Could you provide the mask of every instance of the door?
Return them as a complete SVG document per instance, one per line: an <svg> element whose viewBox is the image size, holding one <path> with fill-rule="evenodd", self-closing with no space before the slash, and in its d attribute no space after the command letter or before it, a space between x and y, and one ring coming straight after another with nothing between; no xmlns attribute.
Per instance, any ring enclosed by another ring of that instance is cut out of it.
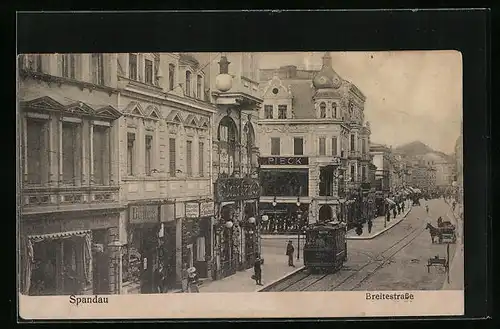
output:
<svg viewBox="0 0 500 329"><path fill-rule="evenodd" d="M196 267L198 274L200 278L207 278L208 276L208 269L206 259L206 238L203 236L199 236L196 241L195 246L196 247L194 255L195 259L194 266Z"/></svg>
<svg viewBox="0 0 500 329"><path fill-rule="evenodd" d="M154 275L157 264L157 243L156 230L148 228L144 228L140 238L142 238L141 243L141 293L146 294L152 293L156 292L156 284L154 279Z"/></svg>
<svg viewBox="0 0 500 329"><path fill-rule="evenodd" d="M104 250L104 246L102 244L94 245L92 256L93 260L93 294L109 294L109 271L108 252Z"/></svg>

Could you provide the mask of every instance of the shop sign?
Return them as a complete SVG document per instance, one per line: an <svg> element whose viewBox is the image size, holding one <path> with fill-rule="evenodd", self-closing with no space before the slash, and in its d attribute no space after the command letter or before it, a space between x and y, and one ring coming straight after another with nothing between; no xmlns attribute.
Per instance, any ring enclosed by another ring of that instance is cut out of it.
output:
<svg viewBox="0 0 500 329"><path fill-rule="evenodd" d="M154 223L159 222L159 204L153 204L151 205L133 205L129 206L129 221L131 224Z"/></svg>
<svg viewBox="0 0 500 329"><path fill-rule="evenodd" d="M175 220L175 204L171 203L173 204L165 204L161 205L161 222L166 222Z"/></svg>
<svg viewBox="0 0 500 329"><path fill-rule="evenodd" d="M185 217L188 218L196 218L200 217L199 210L199 203L191 202L189 203L185 203Z"/></svg>
<svg viewBox="0 0 500 329"><path fill-rule="evenodd" d="M205 202L200 204L200 217L214 216L214 203L212 202Z"/></svg>
<svg viewBox="0 0 500 329"><path fill-rule="evenodd" d="M228 178L219 178L215 184L215 198L217 202L232 201L254 199L258 199L260 196L260 186L258 181L254 179L246 178L235 178L232 177Z"/></svg>
<svg viewBox="0 0 500 329"><path fill-rule="evenodd" d="M260 157L259 160L259 164L262 165L308 165L308 157Z"/></svg>

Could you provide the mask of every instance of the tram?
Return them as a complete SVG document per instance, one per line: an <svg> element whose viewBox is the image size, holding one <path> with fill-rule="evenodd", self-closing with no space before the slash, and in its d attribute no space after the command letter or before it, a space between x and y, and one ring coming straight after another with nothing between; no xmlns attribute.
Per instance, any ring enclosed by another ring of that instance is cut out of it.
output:
<svg viewBox="0 0 500 329"><path fill-rule="evenodd" d="M307 270L314 272L319 270L333 272L341 268L343 264L347 259L346 225L341 222L329 222L327 223L320 223L312 224L307 227L305 232L306 240L303 252L304 265Z"/></svg>

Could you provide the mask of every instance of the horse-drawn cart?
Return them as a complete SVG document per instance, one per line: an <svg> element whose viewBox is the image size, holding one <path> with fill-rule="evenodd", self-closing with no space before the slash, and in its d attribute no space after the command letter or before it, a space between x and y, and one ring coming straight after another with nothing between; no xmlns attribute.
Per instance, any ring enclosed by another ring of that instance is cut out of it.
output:
<svg viewBox="0 0 500 329"><path fill-rule="evenodd" d="M440 242L448 241L452 243L456 243L456 236L455 227L451 222L447 221L444 221L438 224L438 228L440 232Z"/></svg>

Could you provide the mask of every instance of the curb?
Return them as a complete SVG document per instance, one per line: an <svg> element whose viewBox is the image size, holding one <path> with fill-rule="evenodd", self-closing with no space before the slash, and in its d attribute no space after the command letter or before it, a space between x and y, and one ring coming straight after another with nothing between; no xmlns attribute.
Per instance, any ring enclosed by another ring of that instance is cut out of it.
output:
<svg viewBox="0 0 500 329"><path fill-rule="evenodd" d="M411 211L412 208L410 208L403 216L391 225L378 232L373 235L366 237L360 237L354 236L350 237L346 237L346 240L369 240L373 239L378 236L392 228L404 220Z"/></svg>
<svg viewBox="0 0 500 329"><path fill-rule="evenodd" d="M289 239L297 239L297 235L263 235L262 234L261 239L267 239L271 240L276 239L284 239L282 240ZM304 234L300 235L301 239L306 237L305 236L306 235L302 235Z"/></svg>
<svg viewBox="0 0 500 329"><path fill-rule="evenodd" d="M286 274L278 279L275 280L258 289L255 290L255 292L264 292L264 289L266 289L273 286L287 278L292 275L304 269L305 267L306 266L302 266L298 268L291 272Z"/></svg>

